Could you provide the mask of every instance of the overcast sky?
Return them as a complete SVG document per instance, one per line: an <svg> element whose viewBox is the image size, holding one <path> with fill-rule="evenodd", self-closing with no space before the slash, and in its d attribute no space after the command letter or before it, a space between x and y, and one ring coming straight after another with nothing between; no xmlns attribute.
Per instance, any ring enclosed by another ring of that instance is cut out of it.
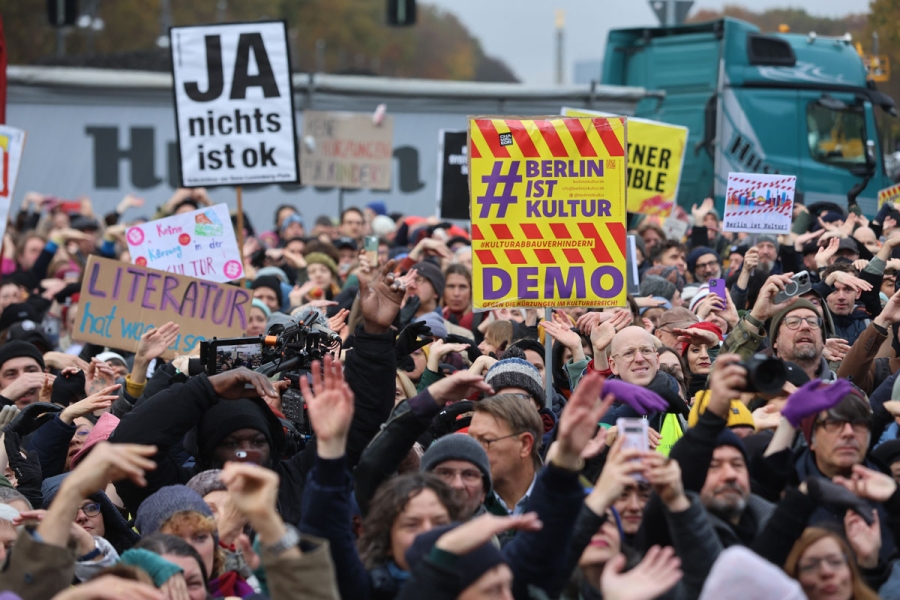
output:
<svg viewBox="0 0 900 600"><path fill-rule="evenodd" d="M572 82L573 61L585 59L602 59L608 31L614 28L654 25L659 23L646 0L422 0L454 13L480 40L487 53L502 59L510 66L523 82L535 84L549 84L555 81L555 55L554 17L556 8L565 10L565 81ZM696 0L692 12L702 8L720 9L726 4L753 5L755 10L791 7L804 8L811 14L836 17L852 13L868 12L869 0L758 0L742 3L732 0Z"/></svg>

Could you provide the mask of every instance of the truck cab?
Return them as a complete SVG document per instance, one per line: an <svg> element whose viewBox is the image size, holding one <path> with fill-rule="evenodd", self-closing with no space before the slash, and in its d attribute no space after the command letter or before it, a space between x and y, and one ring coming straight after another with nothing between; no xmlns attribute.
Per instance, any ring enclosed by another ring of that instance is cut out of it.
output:
<svg viewBox="0 0 900 600"><path fill-rule="evenodd" d="M729 171L797 175L797 197L808 205L824 201L846 206L850 195L870 217L877 211L877 191L892 185L885 169L875 111L896 115L894 102L867 81L866 67L849 39L785 33L763 33L752 24L729 18L711 22L674 27L611 30L604 62L603 83L642 87L666 92L663 100L648 98L638 103L635 116L686 126L690 130L678 198L679 204L687 208L711 195L722 209Z"/></svg>

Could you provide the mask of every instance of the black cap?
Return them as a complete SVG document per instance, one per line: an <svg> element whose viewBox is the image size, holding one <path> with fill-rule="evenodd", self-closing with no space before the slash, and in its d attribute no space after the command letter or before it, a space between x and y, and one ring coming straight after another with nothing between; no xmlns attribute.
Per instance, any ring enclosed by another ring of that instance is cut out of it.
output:
<svg viewBox="0 0 900 600"><path fill-rule="evenodd" d="M38 317L35 313L34 309L28 304L22 303L15 303L7 306L0 315L0 331L6 330L16 323L27 320L38 322Z"/></svg>
<svg viewBox="0 0 900 600"><path fill-rule="evenodd" d="M351 238L347 236L341 236L334 242L334 246L338 249L349 248L355 251L358 249L356 241Z"/></svg>
<svg viewBox="0 0 900 600"><path fill-rule="evenodd" d="M40 352L45 353L53 350L54 346L47 335L38 324L31 320L27 319L14 324L9 328L7 341L12 341L17 340L33 344Z"/></svg>

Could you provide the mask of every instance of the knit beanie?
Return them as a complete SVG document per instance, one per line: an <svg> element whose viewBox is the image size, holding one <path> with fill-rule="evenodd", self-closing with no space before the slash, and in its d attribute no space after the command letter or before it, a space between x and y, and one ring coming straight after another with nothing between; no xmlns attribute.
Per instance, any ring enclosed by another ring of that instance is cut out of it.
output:
<svg viewBox="0 0 900 600"><path fill-rule="evenodd" d="M730 428L744 426L754 428L755 424L753 419L752 414L745 404L738 399L731 399L726 427ZM696 426L700 416L705 412L709 403L710 395L710 390L702 390L696 394L688 419L688 426L692 427Z"/></svg>
<svg viewBox="0 0 900 600"><path fill-rule="evenodd" d="M276 442L271 423L259 404L250 399L243 398L235 400L224 400L217 403L203 413L197 426L197 443L199 454L197 458L210 461L219 442L234 431L247 428L257 430L264 434L268 442L273 458L279 446Z"/></svg>
<svg viewBox="0 0 900 600"><path fill-rule="evenodd" d="M695 271L697 261L703 256L710 254L714 255L717 262L721 263L721 259L718 253L713 249L707 246L700 246L695 248L689 253L686 261L688 270L692 273Z"/></svg>
<svg viewBox="0 0 900 600"><path fill-rule="evenodd" d="M774 235L768 234L759 234L756 239L756 244L765 243L770 243L776 247L776 250L779 246L777 239Z"/></svg>
<svg viewBox="0 0 900 600"><path fill-rule="evenodd" d="M43 356L36 346L30 343L16 340L17 341L10 341L0 346L0 370L7 361L15 358L28 357L34 358L38 363L41 369L45 368Z"/></svg>
<svg viewBox="0 0 900 600"><path fill-rule="evenodd" d="M774 346L778 336L779 329L783 320L789 313L802 308L812 309L821 319L822 315L821 309L806 299L798 298L791 305L777 313L771 320L771 326L769 330L769 337L770 343L773 349L773 353L777 356L777 350ZM825 329L824 325L819 329L824 341L825 335Z"/></svg>
<svg viewBox="0 0 900 600"><path fill-rule="evenodd" d="M410 268L415 269L418 275L420 275L430 282L436 293L439 298L443 296L445 285L445 278L440 268L432 262L424 261L420 261Z"/></svg>
<svg viewBox="0 0 900 600"><path fill-rule="evenodd" d="M269 308L265 303L258 299L254 298L251 303L253 307L260 308L258 309L262 310L267 319L271 316L272 312Z"/></svg>
<svg viewBox="0 0 900 600"><path fill-rule="evenodd" d="M314 264L319 264L327 267L332 273L334 280L337 281L339 277L338 267L334 260L331 257L324 253L318 252L315 252L308 254L304 257L307 265Z"/></svg>
<svg viewBox="0 0 900 600"><path fill-rule="evenodd" d="M453 597L457 596L474 583L483 575L494 568L505 563L503 556L498 548L492 542L486 542L472 551L457 557L453 569L457 576L457 588L450 591ZM405 556L411 571L430 554L437 540L445 533L457 527L459 523L453 524L433 529L416 537L414 542L406 552Z"/></svg>
<svg viewBox="0 0 900 600"><path fill-rule="evenodd" d="M159 555L146 549L130 549L121 555L120 559L120 563L140 568L148 574L153 581L154 585L158 588L165 584L175 574L183 572L182 568Z"/></svg>
<svg viewBox="0 0 900 600"><path fill-rule="evenodd" d="M676 266L671 266L657 265L652 267L645 272L645 276L650 275L660 276L673 284L679 292L683 291L686 284L686 282Z"/></svg>
<svg viewBox="0 0 900 600"><path fill-rule="evenodd" d="M212 519L213 514L210 508L198 493L184 485L173 485L163 487L146 498L138 508L135 520L135 526L144 537L158 532L161 528L175 513L185 511L194 511Z"/></svg>
<svg viewBox="0 0 900 600"><path fill-rule="evenodd" d="M443 436L435 441L427 450L421 458L420 467L421 472L431 472L441 463L451 460L457 460L471 463L481 472L486 493L490 493L492 488L490 465L485 451L482 445L466 434L460 433Z"/></svg>
<svg viewBox="0 0 900 600"><path fill-rule="evenodd" d="M194 491L203 498L208 494L217 491L227 491L226 487L220 478L222 471L221 469L211 469L201 472L194 476L187 482L186 486Z"/></svg>
<svg viewBox="0 0 900 600"><path fill-rule="evenodd" d="M272 289L275 293L279 307L283 304L283 298L281 285L279 279L273 275L265 275L256 278L250 286L252 290L255 290L262 287Z"/></svg>
<svg viewBox="0 0 900 600"><path fill-rule="evenodd" d="M658 275L646 275L640 283L640 296L655 296L662 297L669 301L671 301L676 291L675 285L668 280Z"/></svg>
<svg viewBox="0 0 900 600"><path fill-rule="evenodd" d="M422 316L415 319L415 322L424 322L430 328L432 336L444 339L448 336L448 331L446 325L442 316L435 312L429 312Z"/></svg>
<svg viewBox="0 0 900 600"><path fill-rule="evenodd" d="M711 569L698 600L729 600L733 598L744 600L806 600L807 597L798 581L792 579L781 569L747 548L742 546L732 546L721 553Z"/></svg>
<svg viewBox="0 0 900 600"><path fill-rule="evenodd" d="M716 440L715 445L716 448L723 446L731 446L739 450L744 458L745 462L749 464L749 461L746 449L741 439L727 427L719 435Z"/></svg>
<svg viewBox="0 0 900 600"><path fill-rule="evenodd" d="M506 358L499 361L492 366L485 377L485 382L490 385L498 395L506 388L519 388L525 390L540 406L544 406L545 400L545 394L541 377L537 369L530 363L520 358Z"/></svg>

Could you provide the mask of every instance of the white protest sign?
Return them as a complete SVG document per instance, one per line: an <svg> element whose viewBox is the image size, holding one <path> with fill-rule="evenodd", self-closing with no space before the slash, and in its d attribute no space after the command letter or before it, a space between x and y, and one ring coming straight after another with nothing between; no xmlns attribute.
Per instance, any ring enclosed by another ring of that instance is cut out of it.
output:
<svg viewBox="0 0 900 600"><path fill-rule="evenodd" d="M729 173L725 202L723 225L723 231L785 234L790 233L793 208L793 201L796 182L796 176L747 173Z"/></svg>
<svg viewBox="0 0 900 600"><path fill-rule="evenodd" d="M243 274L241 257L226 203L213 206L148 222L128 229L126 235L132 262L136 265L221 283L240 278Z"/></svg>
<svg viewBox="0 0 900 600"><path fill-rule="evenodd" d="M10 209L11 201L15 187L26 137L25 131L4 125L0 125L0 168L0 216L0 236L4 235Z"/></svg>
<svg viewBox="0 0 900 600"><path fill-rule="evenodd" d="M295 126L286 25L284 21L260 22L171 28L170 33L178 140L181 162L182 182L185 187L269 183L290 183L299 181Z"/></svg>

